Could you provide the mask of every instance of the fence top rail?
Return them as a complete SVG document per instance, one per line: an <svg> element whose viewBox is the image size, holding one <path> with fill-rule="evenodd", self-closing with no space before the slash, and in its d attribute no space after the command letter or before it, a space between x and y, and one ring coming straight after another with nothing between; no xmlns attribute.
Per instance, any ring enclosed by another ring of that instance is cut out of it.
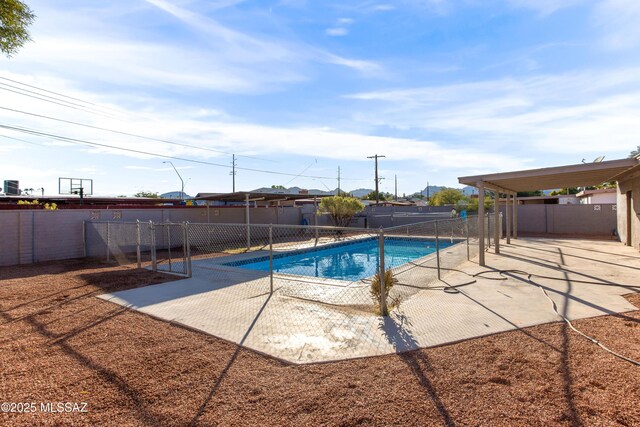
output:
<svg viewBox="0 0 640 427"><path fill-rule="evenodd" d="M459 222L464 223L465 220L469 221L477 218L477 215L470 215L465 218L458 217L454 218L447 218L435 219L407 224L395 226L384 228L385 231L393 230L398 229L405 229L408 227L412 227L430 224L446 222L452 222L456 221Z"/></svg>
<svg viewBox="0 0 640 427"><path fill-rule="evenodd" d="M347 227L325 226L301 225L274 224L249 224L250 227L263 228L267 228L271 227L275 229L277 228L284 229L297 229L327 231L338 231L361 232L365 232L370 233L379 231L376 229L367 228ZM247 223L203 223L189 222L189 225L222 226L247 227ZM154 223L154 225L161 225L167 223ZM177 225L182 223L173 223Z"/></svg>
<svg viewBox="0 0 640 427"><path fill-rule="evenodd" d="M110 221L98 220L86 220L83 222L90 224L124 224L135 225L139 223L140 224L149 224L149 221L122 221L114 220Z"/></svg>

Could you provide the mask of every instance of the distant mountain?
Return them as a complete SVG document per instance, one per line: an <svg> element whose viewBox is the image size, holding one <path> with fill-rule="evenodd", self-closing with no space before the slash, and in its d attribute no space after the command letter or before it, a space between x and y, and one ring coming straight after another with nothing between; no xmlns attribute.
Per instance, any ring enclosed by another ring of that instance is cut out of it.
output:
<svg viewBox="0 0 640 427"><path fill-rule="evenodd" d="M179 191L171 191L173 192L169 192L161 194L160 195L161 198L176 199L180 199L181 197L181 192ZM191 199L194 198L186 193L184 193L184 199Z"/></svg>
<svg viewBox="0 0 640 427"><path fill-rule="evenodd" d="M282 189L276 189L268 187L263 187L250 191L255 193L290 194L300 194L301 191L306 189L302 189L299 187L293 187ZM334 195L338 194L338 188L332 190L328 190L310 189L306 190L308 194L312 196L329 195ZM360 198L365 196L375 190L361 188L353 191L347 192L355 197Z"/></svg>
<svg viewBox="0 0 640 427"><path fill-rule="evenodd" d="M465 186L462 190L463 194L466 196L477 195L478 193L478 189L474 187L470 186Z"/></svg>
<svg viewBox="0 0 640 427"><path fill-rule="evenodd" d="M373 189L367 189L361 188L349 192L352 196L357 198L361 198L365 196L374 191Z"/></svg>

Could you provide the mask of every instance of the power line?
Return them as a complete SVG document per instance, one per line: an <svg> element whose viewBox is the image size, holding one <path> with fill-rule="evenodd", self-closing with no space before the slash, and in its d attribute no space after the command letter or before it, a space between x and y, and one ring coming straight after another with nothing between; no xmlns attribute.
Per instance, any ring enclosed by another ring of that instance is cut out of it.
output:
<svg viewBox="0 0 640 427"><path fill-rule="evenodd" d="M40 146L46 146L43 144L39 144L34 142L28 141L21 139L13 137L11 137L6 135L0 134L0 137L17 141L29 144Z"/></svg>
<svg viewBox="0 0 640 427"><path fill-rule="evenodd" d="M120 114L120 112L116 109L101 105L74 97L66 95L65 94L49 90L33 85L32 85L12 79L0 75L0 79L1 79L24 86L44 92L52 94L66 98L86 104L90 105L98 109L107 110L116 113ZM46 95L40 94L44 97Z"/></svg>
<svg viewBox="0 0 640 427"><path fill-rule="evenodd" d="M40 100L72 109L85 112L96 115L111 118L116 118L109 115L96 112L84 108L80 108L70 105L37 96L24 93L4 87L0 87L0 89L11 92L21 95Z"/></svg>
<svg viewBox="0 0 640 427"><path fill-rule="evenodd" d="M206 151L224 154L234 154L220 150L212 149L186 144L176 142L127 132L96 126L78 122L53 117L29 112L0 106L0 109L31 116L79 126L113 133L153 141L190 148ZM242 157L273 162L273 160L265 159L258 157L243 155L237 155L237 157Z"/></svg>
<svg viewBox="0 0 640 427"><path fill-rule="evenodd" d="M80 107L88 112L92 110L98 113L103 114L108 117L117 118L109 113L108 113L92 107L88 107L79 103L68 101L48 95L26 89L13 85L1 82L0 81L0 85L5 86L22 92L15 92L24 95L28 93L36 95L44 98L37 98L44 100L52 100L64 103L73 106ZM0 89L7 89L4 87L0 87ZM21 93L25 91L26 93Z"/></svg>
<svg viewBox="0 0 640 427"><path fill-rule="evenodd" d="M106 148L124 151L156 157L171 159L200 164L225 168L229 169L232 166L217 163L174 156L155 153L146 151L114 146L112 145L99 143L42 132L22 127L0 124L0 128L11 130L24 133L38 136L51 138L72 143ZM268 174L298 177L302 177L320 179L333 179L333 177L315 176L297 174L259 169L240 167L235 166L235 169ZM342 178L352 180L364 180L356 178Z"/></svg>

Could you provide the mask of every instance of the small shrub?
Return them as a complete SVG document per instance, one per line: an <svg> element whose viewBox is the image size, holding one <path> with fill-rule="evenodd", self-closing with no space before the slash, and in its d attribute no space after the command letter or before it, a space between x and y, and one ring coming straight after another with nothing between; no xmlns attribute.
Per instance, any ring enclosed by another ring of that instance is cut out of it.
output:
<svg viewBox="0 0 640 427"><path fill-rule="evenodd" d="M389 299L389 295L393 286L399 283L398 279L394 275L390 268L384 272L385 293L384 297L386 302L386 311L383 312L382 307L380 307L380 291L381 285L379 272L373 277L371 285L370 294L375 304L378 308L378 312L380 315L387 316L392 309L400 305L401 299L397 297Z"/></svg>

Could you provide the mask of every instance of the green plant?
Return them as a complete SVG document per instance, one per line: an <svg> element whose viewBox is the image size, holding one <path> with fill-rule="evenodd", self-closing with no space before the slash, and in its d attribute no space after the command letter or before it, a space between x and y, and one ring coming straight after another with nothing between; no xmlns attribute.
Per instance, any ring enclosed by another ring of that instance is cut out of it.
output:
<svg viewBox="0 0 640 427"><path fill-rule="evenodd" d="M434 206L438 206L455 205L464 197L463 193L459 190L451 188L445 188L434 195L430 200L430 205Z"/></svg>
<svg viewBox="0 0 640 427"><path fill-rule="evenodd" d="M336 226L341 227L347 226L351 220L356 214L364 209L364 205L357 199L352 197L338 196L334 196L330 197L326 197L321 200L319 207L319 212L328 214Z"/></svg>
<svg viewBox="0 0 640 427"><path fill-rule="evenodd" d="M389 299L390 292L395 285L399 283L398 279L394 275L391 269L387 269L384 274L385 293L384 294L385 305L386 310L383 310L380 304L381 300L381 289L380 272L377 272L375 276L373 277L370 290L370 294L374 302L378 309L378 313L383 316L387 316L392 309L399 306L401 301L400 297L396 297Z"/></svg>
<svg viewBox="0 0 640 427"><path fill-rule="evenodd" d="M18 0L2 0L0 3L0 52L4 53L8 58L17 52L20 47L30 40L28 28L33 22L35 18L33 11L24 3Z"/></svg>

